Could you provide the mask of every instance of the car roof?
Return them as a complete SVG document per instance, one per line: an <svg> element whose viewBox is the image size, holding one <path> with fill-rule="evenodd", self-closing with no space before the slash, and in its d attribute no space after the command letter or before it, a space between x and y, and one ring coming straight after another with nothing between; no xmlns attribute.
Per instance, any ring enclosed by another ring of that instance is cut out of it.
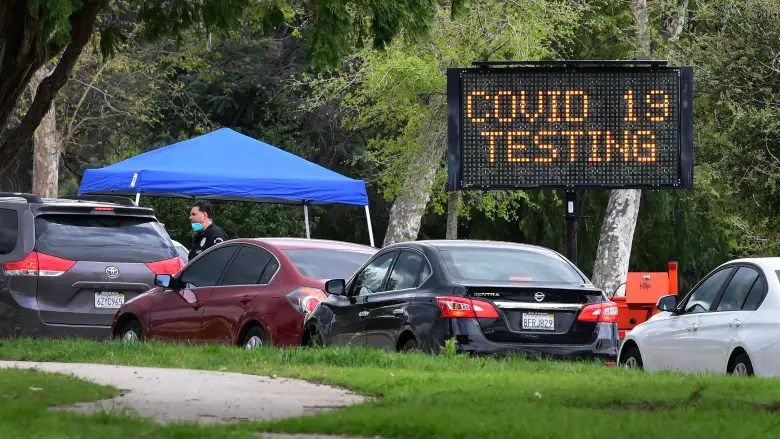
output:
<svg viewBox="0 0 780 439"><path fill-rule="evenodd" d="M730 260L720 265L723 266L733 264L743 263L747 263L757 265L769 270L780 270L780 257L755 257L751 258L742 258Z"/></svg>
<svg viewBox="0 0 780 439"><path fill-rule="evenodd" d="M29 205L32 209L47 205L51 205L59 207L110 207L125 208L129 207L138 209L151 210L149 207L141 207L133 205L116 203L112 202L95 200L64 198L54 198L40 197L31 201L22 196L0 196L0 203L18 204Z"/></svg>
<svg viewBox="0 0 780 439"><path fill-rule="evenodd" d="M360 252L373 253L379 250L370 246L359 244L341 241L317 239L282 237L264 237L262 238L250 238L245 240L250 241L257 241L266 243L274 246L281 250L298 249L319 249L342 250L348 250Z"/></svg>
<svg viewBox="0 0 780 439"><path fill-rule="evenodd" d="M399 243L394 245L415 244L432 247L438 250L465 249L487 248L491 249L522 250L553 255L559 254L553 250L544 247L528 244L501 241L479 240L421 240L407 243Z"/></svg>

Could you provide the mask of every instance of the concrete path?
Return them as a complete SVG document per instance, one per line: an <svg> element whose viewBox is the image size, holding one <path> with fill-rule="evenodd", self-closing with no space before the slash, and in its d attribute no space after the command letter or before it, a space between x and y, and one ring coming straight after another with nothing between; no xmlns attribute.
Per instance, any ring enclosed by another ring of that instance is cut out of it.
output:
<svg viewBox="0 0 780 439"><path fill-rule="evenodd" d="M21 368L69 374L98 384L114 386L122 391L121 395L109 400L76 404L62 408L82 412L93 412L103 410L131 410L141 416L153 418L162 423L177 421L193 421L206 424L246 420L268 420L306 415L343 407L365 401L363 397L344 390L298 380L231 373L193 370L69 363L52 363L0 361L0 368Z"/></svg>

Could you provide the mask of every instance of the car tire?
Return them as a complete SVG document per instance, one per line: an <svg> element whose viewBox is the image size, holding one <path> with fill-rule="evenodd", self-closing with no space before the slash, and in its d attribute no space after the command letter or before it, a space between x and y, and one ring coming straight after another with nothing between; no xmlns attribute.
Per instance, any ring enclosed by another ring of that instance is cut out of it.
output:
<svg viewBox="0 0 780 439"><path fill-rule="evenodd" d="M125 324L122 328L119 333L119 338L123 341L129 342L142 341L144 340L144 336L143 329L140 323L137 319L132 319Z"/></svg>
<svg viewBox="0 0 780 439"><path fill-rule="evenodd" d="M754 372L752 364L749 357L746 352L740 352L732 361L728 369L728 373L732 375L745 376L753 376Z"/></svg>
<svg viewBox="0 0 780 439"><path fill-rule="evenodd" d="M324 346L324 342L322 336L316 328L313 326L308 329L309 335L307 341L306 347L313 348L318 348Z"/></svg>
<svg viewBox="0 0 780 439"><path fill-rule="evenodd" d="M267 342L267 338L265 333L261 326L253 326L247 333L242 341L242 344L246 350L250 350L260 348L266 346Z"/></svg>
<svg viewBox="0 0 780 439"><path fill-rule="evenodd" d="M622 358L619 365L626 369L634 369L643 370L643 364L641 354L638 347L635 344L626 351Z"/></svg>
<svg viewBox="0 0 780 439"><path fill-rule="evenodd" d="M401 351L406 352L414 351L418 351L419 349L419 345L417 341L414 337L409 337L404 343L401 347Z"/></svg>

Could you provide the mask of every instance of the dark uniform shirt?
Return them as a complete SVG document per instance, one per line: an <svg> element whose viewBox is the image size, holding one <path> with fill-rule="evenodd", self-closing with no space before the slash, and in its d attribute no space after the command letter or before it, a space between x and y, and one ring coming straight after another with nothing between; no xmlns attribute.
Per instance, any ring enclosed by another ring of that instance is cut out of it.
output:
<svg viewBox="0 0 780 439"><path fill-rule="evenodd" d="M224 231L220 228L212 223L211 225L204 230L196 233L193 237L192 245L189 254L189 260L191 260L207 249L228 239Z"/></svg>

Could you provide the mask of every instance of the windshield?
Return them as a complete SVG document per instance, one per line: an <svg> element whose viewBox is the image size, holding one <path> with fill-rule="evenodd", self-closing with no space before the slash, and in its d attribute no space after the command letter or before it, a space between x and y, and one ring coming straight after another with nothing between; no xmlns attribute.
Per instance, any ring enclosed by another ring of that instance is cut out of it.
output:
<svg viewBox="0 0 780 439"><path fill-rule="evenodd" d="M113 216L67 215L43 215L35 219L36 237L36 250L46 254L71 260L78 261L112 262L117 263L129 262L146 263L175 258L177 254L170 239L157 221L148 218Z"/></svg>
<svg viewBox="0 0 780 439"><path fill-rule="evenodd" d="M556 255L516 249L464 249L449 249L441 251L442 258L447 268L456 280L463 282L475 281L500 282L533 282L572 283L581 284L586 280L566 261Z"/></svg>
<svg viewBox="0 0 780 439"><path fill-rule="evenodd" d="M305 276L317 279L347 279L353 275L357 269L371 257L372 253L363 251L338 250L326 249L289 249L283 251L292 261L299 272Z"/></svg>

